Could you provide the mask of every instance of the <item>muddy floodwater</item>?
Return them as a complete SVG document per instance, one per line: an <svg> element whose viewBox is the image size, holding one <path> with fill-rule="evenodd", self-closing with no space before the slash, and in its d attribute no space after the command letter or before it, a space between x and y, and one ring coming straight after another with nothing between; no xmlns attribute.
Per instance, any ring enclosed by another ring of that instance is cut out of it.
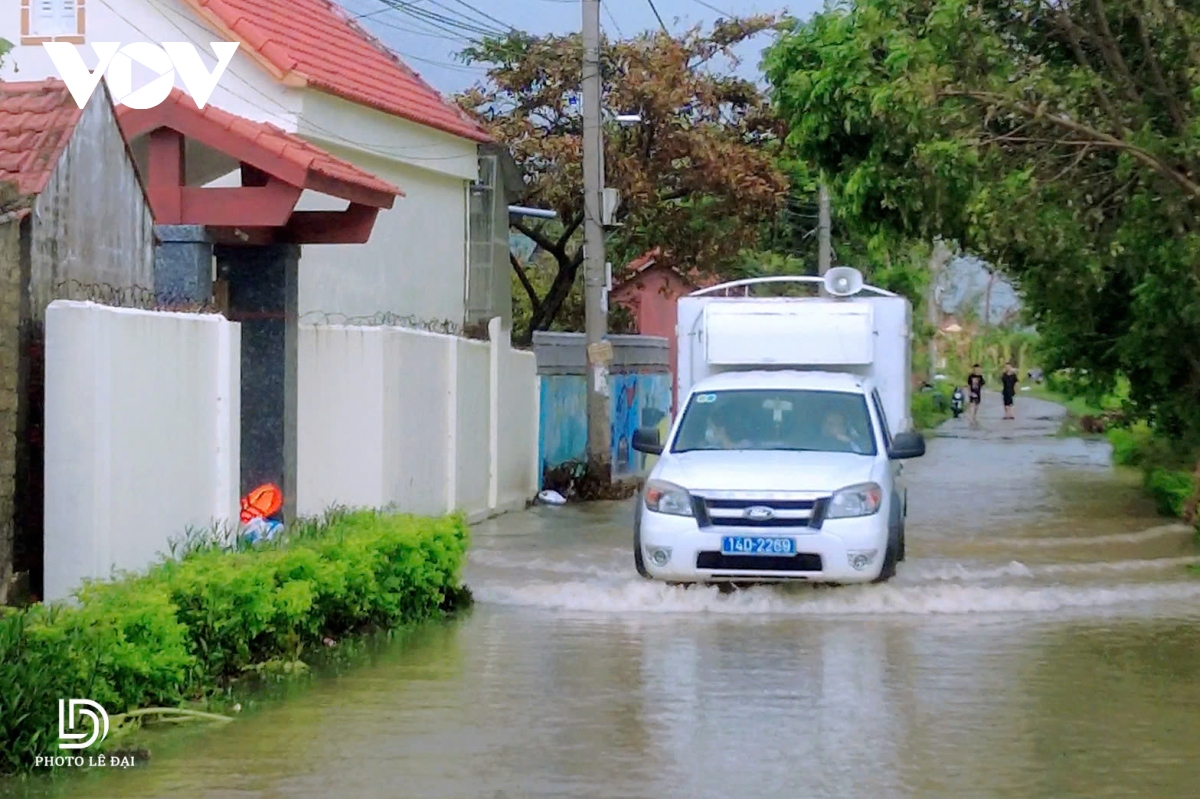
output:
<svg viewBox="0 0 1200 799"><path fill-rule="evenodd" d="M1104 443L1055 437L1055 406L1021 399L1018 422L1002 422L993 396L979 432L953 421L905 471L911 487L907 558L894 581L882 586L754 588L725 595L713 590L671 588L643 581L633 572L630 548L631 503L543 508L479 525L467 575L479 603L468 618L396 640L361 666L317 682L219 729L164 735L146 768L30 787L33 795L102 797L514 799L585 797L716 799L756 797L1143 797L1159 799L1200 796L1200 579L1186 570L1198 557L1188 530L1155 517L1134 477L1113 473Z"/></svg>

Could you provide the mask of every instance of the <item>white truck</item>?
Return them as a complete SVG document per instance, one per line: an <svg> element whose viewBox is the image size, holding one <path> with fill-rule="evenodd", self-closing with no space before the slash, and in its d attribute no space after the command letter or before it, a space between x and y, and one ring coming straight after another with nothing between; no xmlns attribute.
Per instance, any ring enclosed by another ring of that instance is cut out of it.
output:
<svg viewBox="0 0 1200 799"><path fill-rule="evenodd" d="M839 266L821 277L777 277L735 281L699 291L678 300L677 384L680 410L663 442L654 427L636 431L633 448L657 458L642 487L634 518L634 560L640 576L677 584L803 581L830 583L882 582L890 579L905 556L907 492L902 479L903 460L925 455L925 439L912 429L910 413L911 306L905 298L865 284L858 270ZM753 285L772 282L820 283L826 297L748 297ZM747 296L727 296L730 290L743 290Z"/></svg>

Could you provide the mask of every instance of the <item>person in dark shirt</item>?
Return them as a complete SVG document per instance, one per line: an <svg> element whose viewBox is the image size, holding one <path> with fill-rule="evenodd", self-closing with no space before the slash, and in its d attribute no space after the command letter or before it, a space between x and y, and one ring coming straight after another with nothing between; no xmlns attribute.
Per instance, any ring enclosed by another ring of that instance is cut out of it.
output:
<svg viewBox="0 0 1200 799"><path fill-rule="evenodd" d="M1015 419L1013 407L1016 388L1018 381L1017 373L1014 365L1011 363L1005 365L1004 371L1001 377L1002 389L1002 395L1004 407L1004 419Z"/></svg>
<svg viewBox="0 0 1200 799"><path fill-rule="evenodd" d="M971 372L967 379L968 409L968 415L971 426L975 426L978 424L977 415L981 400L982 389L986 382L980 371L980 364L973 364Z"/></svg>

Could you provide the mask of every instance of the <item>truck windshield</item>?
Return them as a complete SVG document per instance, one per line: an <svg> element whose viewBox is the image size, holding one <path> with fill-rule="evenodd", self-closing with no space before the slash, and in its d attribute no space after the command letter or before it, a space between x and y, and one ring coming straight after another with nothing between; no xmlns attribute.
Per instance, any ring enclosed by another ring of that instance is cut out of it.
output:
<svg viewBox="0 0 1200 799"><path fill-rule="evenodd" d="M858 393L786 389L766 390L726 390L694 394L686 407L671 451L675 453L706 450L767 450L838 452L875 456L877 449L866 398Z"/></svg>

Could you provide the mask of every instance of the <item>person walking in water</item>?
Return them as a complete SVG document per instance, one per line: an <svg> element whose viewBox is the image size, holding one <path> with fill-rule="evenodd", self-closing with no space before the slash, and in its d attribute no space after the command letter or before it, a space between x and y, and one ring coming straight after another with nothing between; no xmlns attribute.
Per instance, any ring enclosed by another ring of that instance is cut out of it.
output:
<svg viewBox="0 0 1200 799"><path fill-rule="evenodd" d="M978 412L981 401L982 389L986 382L980 371L980 365L977 363L972 366L972 370L967 379L968 409L968 418L972 427L978 426Z"/></svg>
<svg viewBox="0 0 1200 799"><path fill-rule="evenodd" d="M1001 378L1002 390L1002 395L1004 407L1004 419L1009 420L1015 419L1013 407L1016 388L1018 381L1017 373L1014 365L1011 362L1006 364Z"/></svg>

